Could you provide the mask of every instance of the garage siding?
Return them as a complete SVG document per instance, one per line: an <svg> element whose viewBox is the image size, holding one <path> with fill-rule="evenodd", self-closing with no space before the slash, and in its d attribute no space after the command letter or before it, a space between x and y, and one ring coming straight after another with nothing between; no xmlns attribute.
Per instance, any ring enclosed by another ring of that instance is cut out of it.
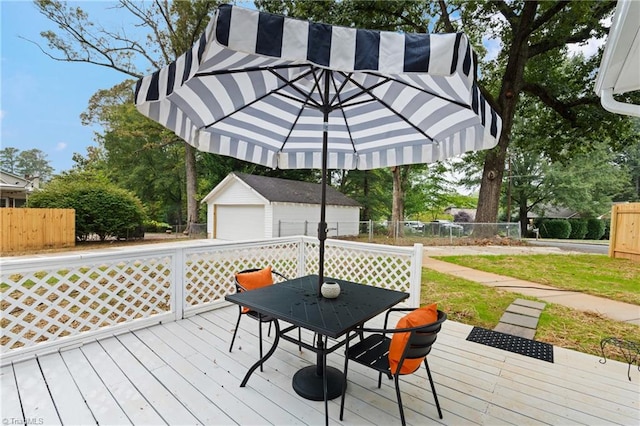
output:
<svg viewBox="0 0 640 426"><path fill-rule="evenodd" d="M317 226L320 216L320 205L285 203L273 203L273 237L283 236L306 235L317 236ZM359 228L359 208L355 207L339 206L327 206L326 216L329 229L328 237L357 235Z"/></svg>

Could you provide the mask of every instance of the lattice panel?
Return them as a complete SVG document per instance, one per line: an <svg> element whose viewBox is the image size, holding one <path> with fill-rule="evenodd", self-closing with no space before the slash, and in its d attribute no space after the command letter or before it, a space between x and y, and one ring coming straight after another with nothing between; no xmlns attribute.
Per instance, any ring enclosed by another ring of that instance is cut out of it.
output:
<svg viewBox="0 0 640 426"><path fill-rule="evenodd" d="M214 246L185 253L185 308L224 300L224 295L235 292L234 279L234 274L239 271L250 268L262 268L271 265L273 269L288 277L294 277L298 276L299 265L298 264L300 241L288 241L263 244L263 245L231 247L227 246L218 248Z"/></svg>
<svg viewBox="0 0 640 426"><path fill-rule="evenodd" d="M324 276L341 279L393 290L408 292L410 287L411 263L411 257L409 253L402 255L395 253L387 254L381 251L362 248L333 245L327 240L325 247ZM305 270L307 274L317 274L319 269L319 243L305 242Z"/></svg>
<svg viewBox="0 0 640 426"><path fill-rule="evenodd" d="M8 274L4 270L2 274L1 326L2 330L1 345L2 354L14 349L32 346L38 343L94 330L171 311L171 258L158 256L115 261L108 263L102 261L87 265L65 266L39 271Z"/></svg>

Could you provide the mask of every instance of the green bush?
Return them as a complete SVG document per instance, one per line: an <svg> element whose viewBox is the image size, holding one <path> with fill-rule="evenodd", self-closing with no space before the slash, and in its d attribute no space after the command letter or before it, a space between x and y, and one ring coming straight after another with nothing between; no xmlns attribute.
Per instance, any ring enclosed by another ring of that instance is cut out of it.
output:
<svg viewBox="0 0 640 426"><path fill-rule="evenodd" d="M605 235L605 231L606 225L605 221L600 219L588 219L587 224L587 232L584 238L591 240L599 240Z"/></svg>
<svg viewBox="0 0 640 426"><path fill-rule="evenodd" d="M41 190L31 195L28 202L28 207L53 208L71 208L75 210L76 239L83 242L95 233L102 241L109 237L129 238L129 236L140 235L145 214L142 204L135 195L108 182L104 177L96 176L86 172L75 172L55 178Z"/></svg>
<svg viewBox="0 0 640 426"><path fill-rule="evenodd" d="M161 232L165 232L168 230L172 230L172 226L170 224L153 220L145 220L144 223L144 230L147 232L156 233Z"/></svg>
<svg viewBox="0 0 640 426"><path fill-rule="evenodd" d="M567 220L559 219L553 219L549 220L545 220L541 223L540 230L540 235L542 238L546 238L567 239L571 232L571 224Z"/></svg>
<svg viewBox="0 0 640 426"><path fill-rule="evenodd" d="M606 240L610 240L610 235L611 221L610 219L606 219L605 221L604 219L605 226L605 230L603 235L601 238L601 239Z"/></svg>
<svg viewBox="0 0 640 426"><path fill-rule="evenodd" d="M587 232L587 220L583 219L570 219L567 221L571 224L571 229L570 234L568 238L571 239L577 239L581 240L584 239Z"/></svg>

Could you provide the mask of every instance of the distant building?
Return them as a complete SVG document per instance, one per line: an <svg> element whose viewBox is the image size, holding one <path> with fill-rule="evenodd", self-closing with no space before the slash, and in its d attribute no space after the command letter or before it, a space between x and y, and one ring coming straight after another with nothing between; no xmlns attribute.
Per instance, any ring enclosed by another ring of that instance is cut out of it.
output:
<svg viewBox="0 0 640 426"><path fill-rule="evenodd" d="M31 179L0 170L0 207L21 207L25 205L29 194L35 189L39 188L39 177L31 178Z"/></svg>
<svg viewBox="0 0 640 426"><path fill-rule="evenodd" d="M321 184L238 173L229 173L201 202L207 204L207 233L209 238L228 240L238 240L259 239L299 235L317 235L317 226L320 216ZM361 205L328 185L327 194L326 220L329 230L328 237L355 235L359 234L359 218Z"/></svg>

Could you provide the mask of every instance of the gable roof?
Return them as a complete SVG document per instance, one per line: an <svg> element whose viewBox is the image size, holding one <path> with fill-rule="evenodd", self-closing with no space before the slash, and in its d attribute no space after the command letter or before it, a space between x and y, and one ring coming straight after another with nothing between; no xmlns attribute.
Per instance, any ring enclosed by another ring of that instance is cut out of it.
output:
<svg viewBox="0 0 640 426"><path fill-rule="evenodd" d="M308 204L321 204L321 184L286 179L260 176L234 172L232 174L244 182L270 202L282 202ZM354 200L341 193L331 186L327 186L326 197L327 205L351 206L360 207L360 204Z"/></svg>

